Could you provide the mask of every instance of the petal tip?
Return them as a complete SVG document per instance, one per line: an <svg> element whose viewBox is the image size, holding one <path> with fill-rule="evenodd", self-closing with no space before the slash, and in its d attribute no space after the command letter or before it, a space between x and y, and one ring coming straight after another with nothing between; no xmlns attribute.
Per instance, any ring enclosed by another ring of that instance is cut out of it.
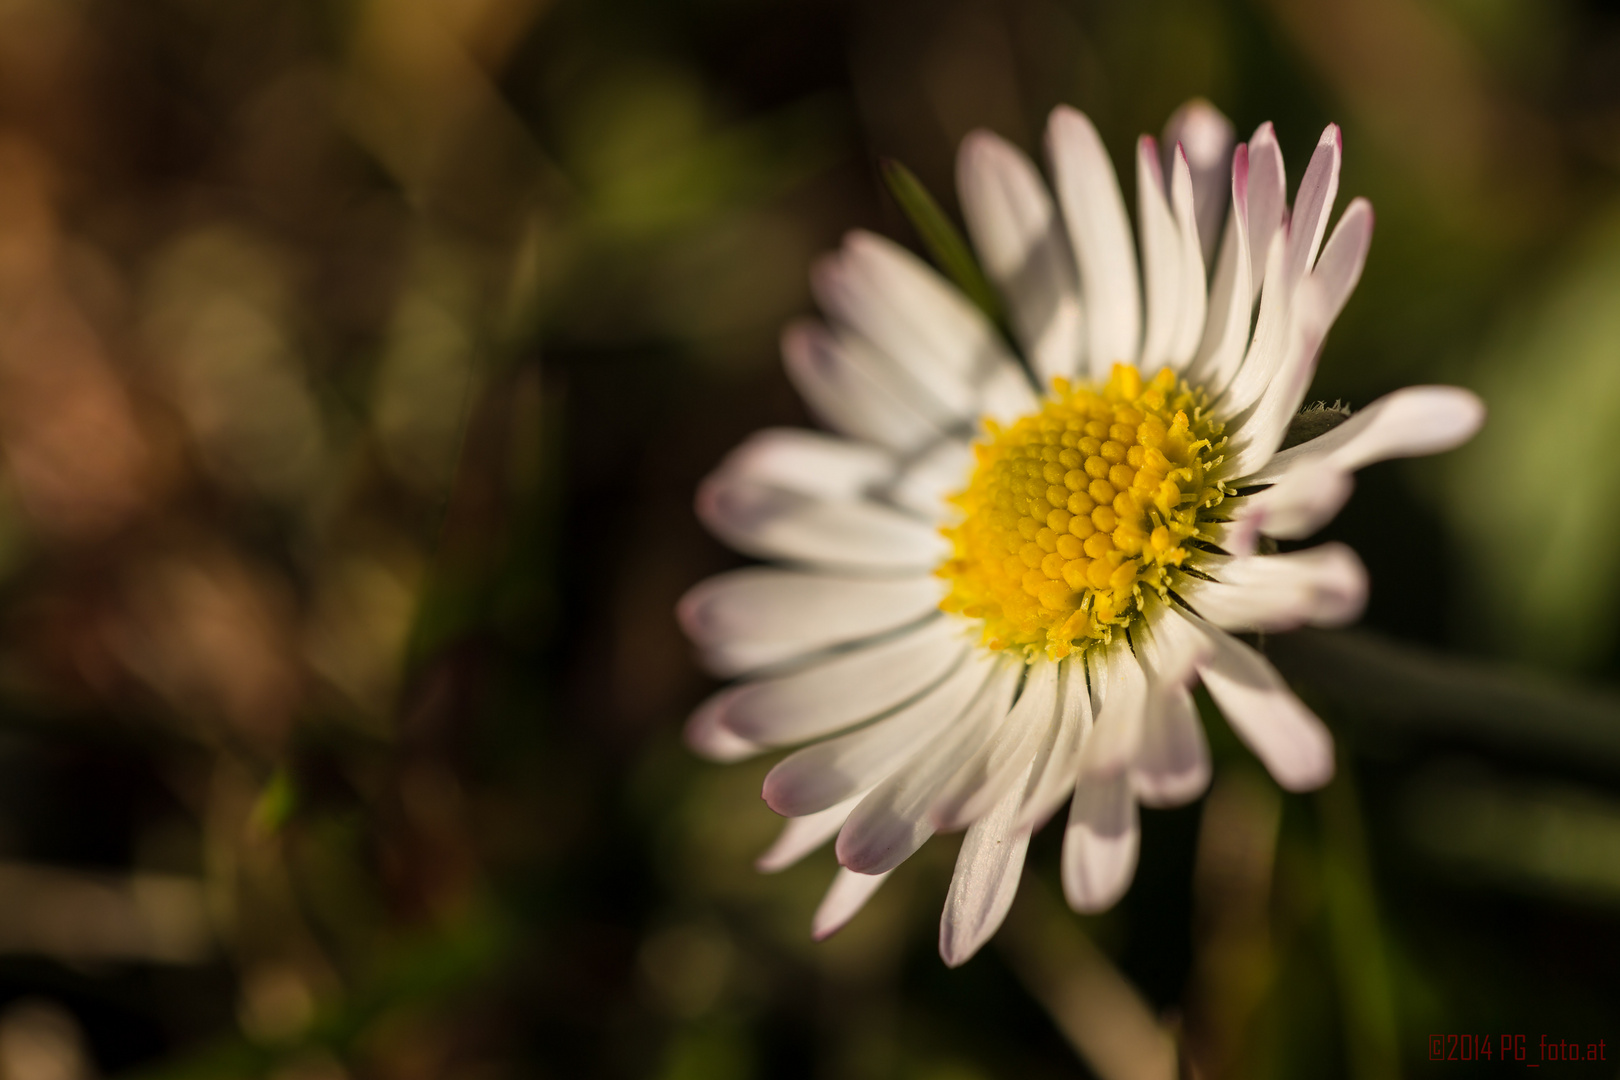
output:
<svg viewBox="0 0 1620 1080"><path fill-rule="evenodd" d="M1330 740L1320 760L1311 767L1295 772L1291 771L1282 776L1274 776L1280 786L1293 793L1305 793L1317 790L1327 785L1335 777L1336 765L1333 746Z"/></svg>
<svg viewBox="0 0 1620 1080"><path fill-rule="evenodd" d="M726 723L726 707L735 690L723 690L702 703L692 714L683 728L683 739L688 748L698 756L715 763L731 763L755 756L764 751L762 747L732 730Z"/></svg>
<svg viewBox="0 0 1620 1080"><path fill-rule="evenodd" d="M1004 157L1012 147L1004 137L987 128L977 128L965 134L959 146L959 155L964 159L972 158L976 159Z"/></svg>
<svg viewBox="0 0 1620 1080"><path fill-rule="evenodd" d="M954 969L960 967L975 956L982 946L983 942L961 941L942 924L939 946L939 953L942 961L949 968Z"/></svg>

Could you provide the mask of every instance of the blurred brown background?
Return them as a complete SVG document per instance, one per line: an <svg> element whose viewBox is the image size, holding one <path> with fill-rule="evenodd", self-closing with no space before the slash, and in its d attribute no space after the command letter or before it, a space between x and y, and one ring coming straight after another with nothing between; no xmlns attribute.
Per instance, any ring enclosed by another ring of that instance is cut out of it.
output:
<svg viewBox="0 0 1620 1080"><path fill-rule="evenodd" d="M0 1080L88 1080L96 1076L338 1078L658 1077L672 1080L1144 1076L1174 1038L1188 1074L1207 1077L1462 1075L1428 1059L1431 1032L1540 1035L1620 1044L1620 452L1620 8L1607 0L1155 0L1129 5L1090 0L0 0ZM1137 883L1116 912L1080 920L1055 900L1055 836L1038 837L1019 904L997 944L959 972L938 963L933 936L954 844L935 840L838 939L813 946L808 918L833 867L829 852L771 878L750 869L776 824L756 795L766 764L703 766L679 744L681 718L707 691L670 614L685 587L738 560L700 532L688 508L695 481L753 427L805 421L775 358L780 324L808 309L808 261L854 225L916 242L876 175L880 156L906 162L949 208L956 142L985 125L1035 151L1048 109L1069 101L1092 115L1117 158L1194 94L1212 99L1244 132L1273 119L1295 177L1327 120L1345 127L1344 194L1371 197L1380 218L1366 277L1329 342L1315 393L1360 404L1397 385L1450 380L1484 393L1493 416L1476 443L1447 459L1371 469L1331 536L1354 543L1374 574L1366 631L1276 641L1273 652L1340 736L1341 779L1317 797L1283 797L1212 715L1218 780L1202 804L1149 815Z"/></svg>

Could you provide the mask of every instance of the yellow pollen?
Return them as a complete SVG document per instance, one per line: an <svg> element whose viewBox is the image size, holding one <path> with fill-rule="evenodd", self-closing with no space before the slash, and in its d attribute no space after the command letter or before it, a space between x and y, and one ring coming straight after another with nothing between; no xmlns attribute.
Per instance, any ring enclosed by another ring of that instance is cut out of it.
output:
<svg viewBox="0 0 1620 1080"><path fill-rule="evenodd" d="M1227 491L1208 475L1221 461L1225 443L1222 425L1208 418L1207 395L1163 369L1146 385L1135 366L1116 364L1106 385L1072 384L1059 378L1040 409L1006 427L987 423L988 435L975 445L977 465L966 489L949 500L963 513L959 523L943 528L953 553L935 572L952 586L942 608L983 620L983 644L994 649L1044 650L1054 660L1110 639L1115 630L1127 627L1140 611L1144 588L1167 594L1172 574L1191 554L1185 542L1195 538Z"/></svg>

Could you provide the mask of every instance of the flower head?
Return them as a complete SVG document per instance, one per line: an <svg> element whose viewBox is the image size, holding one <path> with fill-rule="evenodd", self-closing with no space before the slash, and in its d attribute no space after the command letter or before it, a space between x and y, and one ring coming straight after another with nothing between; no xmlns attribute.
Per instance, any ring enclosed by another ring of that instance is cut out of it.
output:
<svg viewBox="0 0 1620 1080"><path fill-rule="evenodd" d="M1360 277L1374 221L1368 202L1354 199L1327 234L1340 168L1340 131L1326 129L1289 208L1281 155L1269 123L1231 151L1231 125L1209 105L1193 102L1171 119L1165 159L1150 136L1137 143L1139 265L1116 175L1090 122L1075 109L1057 108L1046 132L1052 189L1022 152L988 132L964 140L957 170L962 207L977 256L1003 302L1016 351L964 294L894 243L858 231L813 270L814 290L828 322L792 325L783 337L788 373L815 413L839 436L787 429L760 432L731 454L699 490L698 510L708 527L739 550L786 565L737 570L700 583L680 604L681 620L716 673L744 677L700 706L687 727L693 747L722 761L808 742L769 772L763 797L790 821L760 867L781 868L835 836L841 869L815 920L818 937L843 926L892 870L938 830L966 829L941 924L941 955L961 964L996 930L1014 896L1030 834L1069 801L1062 865L1065 894L1077 911L1109 907L1130 884L1138 850L1137 806L1187 803L1208 785L1210 755L1189 688L1200 680L1237 733L1286 789L1313 789L1333 774L1332 737L1265 659L1232 633L1348 623L1364 606L1366 574L1351 550L1335 543L1277 555L1262 539L1305 539L1343 507L1356 469L1382 459L1443 451L1469 438L1484 418L1478 398L1456 387L1412 387L1315 426L1314 437L1285 448L1327 331Z"/></svg>

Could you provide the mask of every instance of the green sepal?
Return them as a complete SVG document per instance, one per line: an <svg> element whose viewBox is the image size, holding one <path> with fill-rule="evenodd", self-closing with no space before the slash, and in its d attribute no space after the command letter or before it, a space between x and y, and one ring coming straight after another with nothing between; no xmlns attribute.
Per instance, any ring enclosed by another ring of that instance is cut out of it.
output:
<svg viewBox="0 0 1620 1080"><path fill-rule="evenodd" d="M914 174L900 163L891 159L883 159L880 163L885 182L941 270L999 327L1004 321L999 297L984 275L965 240L932 196Z"/></svg>

